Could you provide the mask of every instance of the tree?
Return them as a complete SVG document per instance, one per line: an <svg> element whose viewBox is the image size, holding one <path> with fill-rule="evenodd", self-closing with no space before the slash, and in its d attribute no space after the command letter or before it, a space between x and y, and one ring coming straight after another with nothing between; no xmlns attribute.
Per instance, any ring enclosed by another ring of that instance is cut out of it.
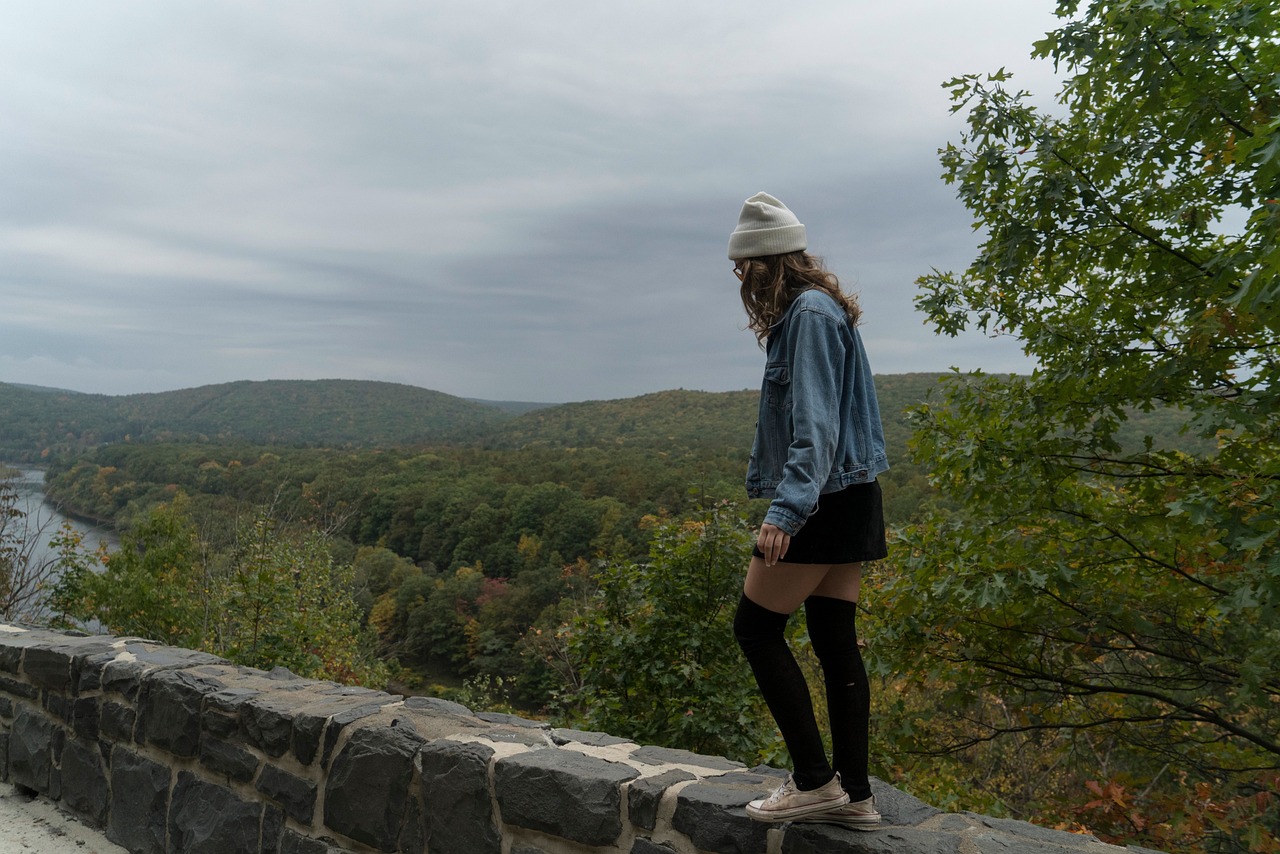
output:
<svg viewBox="0 0 1280 854"><path fill-rule="evenodd" d="M262 668L284 666L302 676L378 685L386 679L385 668L373 658L373 635L361 625L362 610L355 598L355 569L350 565L334 561L328 538L319 531L285 527L263 508L241 525L233 548L212 558L209 590L215 606L205 647L241 663Z"/></svg>
<svg viewBox="0 0 1280 854"><path fill-rule="evenodd" d="M1280 92L1280 12L1274 4L1226 0L1059 0L1061 26L1034 47L1064 75L1057 110L1038 109L1004 72L950 81L955 110L967 110L968 132L940 154L945 172L984 236L977 257L962 274L936 272L922 278L918 305L940 333L955 335L967 329L1017 337L1038 367L1024 376L956 375L939 401L916 412L915 454L959 511L935 514L903 536L905 556L882 591L882 671L925 654L916 667L952 687L940 705L972 718L956 746L1018 731L1104 731L1127 755L1135 781L1147 787L1165 766L1191 776L1180 784L1192 799L1197 780L1235 797L1267 790L1263 775L1280 764L1280 517ZM1187 442L1168 444L1150 435L1122 442L1129 415L1159 408L1178 414ZM1240 828L1205 831L1213 845L1263 845ZM974 697L1001 697L1014 712L1006 717L974 715ZM1276 831L1275 800L1250 826Z"/></svg>
<svg viewBox="0 0 1280 854"><path fill-rule="evenodd" d="M121 548L102 557L104 572L96 573L87 568L64 576L59 585L59 599L67 604L71 617L96 621L114 633L142 637L175 646L202 649L215 603L208 593L207 561L184 495L178 495L172 503L159 505L134 527L121 535Z"/></svg>
<svg viewBox="0 0 1280 854"><path fill-rule="evenodd" d="M570 621L564 634L568 655L573 664L577 712L582 725L652 743L755 761L774 730L747 665L732 637L732 622L752 542L751 531L743 517L731 507L719 505L692 519L656 522L648 562L640 563L619 559L605 561L597 572L598 594L590 605Z"/></svg>
<svg viewBox="0 0 1280 854"><path fill-rule="evenodd" d="M316 530L286 527L271 517L268 506L260 507L240 524L234 542L227 548L213 547L201 538L182 493L171 502L154 507L135 527L122 535L120 549L106 557L102 573L82 569L63 577L57 599L70 617L83 621L94 620L113 633L141 636L168 644L209 651L246 665L264 668L283 666L302 676L379 686L385 682L388 670L374 657L374 636L361 622L362 610L355 597L355 569L333 560L328 539Z"/></svg>

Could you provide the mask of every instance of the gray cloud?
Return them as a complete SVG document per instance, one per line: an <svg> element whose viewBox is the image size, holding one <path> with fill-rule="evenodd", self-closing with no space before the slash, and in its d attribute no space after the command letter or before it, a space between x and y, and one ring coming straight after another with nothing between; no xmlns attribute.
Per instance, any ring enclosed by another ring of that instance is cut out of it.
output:
<svg viewBox="0 0 1280 854"><path fill-rule="evenodd" d="M779 17L776 4L517 2L359 4L294 0L187 4L137 0L120 3L13 4L0 37L0 106L8 123L0 153L0 379L119 394L245 379L342 377L399 381L467 396L555 401L628 396L673 387L721 390L756 386L760 356L744 324L724 246L742 198L764 188L786 201L808 225L812 245L864 301L866 338L877 371L1025 367L1012 341L937 339L912 309L913 280L933 267L963 267L975 244L964 211L938 179L936 149L960 131L939 83L960 73L1012 67L1028 89L1051 90L1049 73L1025 61L1031 41L1055 25L1048 0L907 0L894 4L803 1Z"/></svg>

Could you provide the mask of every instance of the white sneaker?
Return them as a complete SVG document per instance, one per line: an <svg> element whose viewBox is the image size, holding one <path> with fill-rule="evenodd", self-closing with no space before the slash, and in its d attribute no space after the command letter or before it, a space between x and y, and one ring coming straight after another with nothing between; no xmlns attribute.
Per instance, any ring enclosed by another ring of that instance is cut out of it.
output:
<svg viewBox="0 0 1280 854"><path fill-rule="evenodd" d="M746 812L753 819L766 822L780 822L811 814L832 810L848 803L848 795L841 787L839 775L835 774L830 782L815 790L803 791L796 788L793 778L789 776L787 780L767 798L754 800L747 804Z"/></svg>
<svg viewBox="0 0 1280 854"><path fill-rule="evenodd" d="M881 820L881 815L877 808L874 796L864 800L849 803L820 812L810 813L795 819L798 823L831 823L855 829L873 829L878 826Z"/></svg>

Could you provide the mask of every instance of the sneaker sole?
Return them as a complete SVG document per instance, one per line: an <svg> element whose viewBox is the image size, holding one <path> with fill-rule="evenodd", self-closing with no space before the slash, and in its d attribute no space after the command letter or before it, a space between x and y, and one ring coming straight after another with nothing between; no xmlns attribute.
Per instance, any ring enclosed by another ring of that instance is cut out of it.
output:
<svg viewBox="0 0 1280 854"><path fill-rule="evenodd" d="M856 830L875 830L881 828L881 818L863 820L841 817L833 817L814 814L807 814L794 820L798 823L820 823L834 825Z"/></svg>
<svg viewBox="0 0 1280 854"><path fill-rule="evenodd" d="M782 810L762 811L753 809L749 804L745 807L747 814L754 820L773 823L786 821L808 816L843 806L846 801L833 800L814 804Z"/></svg>

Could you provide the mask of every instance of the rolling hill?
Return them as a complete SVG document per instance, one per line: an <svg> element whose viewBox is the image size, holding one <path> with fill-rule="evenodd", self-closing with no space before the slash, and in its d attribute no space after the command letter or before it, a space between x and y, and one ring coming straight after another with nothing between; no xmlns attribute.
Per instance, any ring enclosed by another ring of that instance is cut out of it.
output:
<svg viewBox="0 0 1280 854"><path fill-rule="evenodd" d="M321 380L317 381L243 381L161 393L120 396L92 395L0 383L0 457L17 461L33 460L52 454L82 451L105 443L171 441L224 442L233 441L265 445L351 447L424 444L484 433L512 416L497 407L407 385L369 381Z"/></svg>
<svg viewBox="0 0 1280 854"><path fill-rule="evenodd" d="M641 448L688 453L744 452L750 446L758 396L755 390L724 392L669 390L629 398L549 405L476 401L407 385L370 381L337 380L231 382L169 392L114 397L0 383L0 459L27 462L120 442L240 443L265 446L355 448L437 445L476 446L492 450L602 448ZM905 462L910 428L905 412L923 401L945 374L912 373L877 376L876 381L888 447L894 466ZM1194 437L1177 435L1183 419L1174 409L1134 414L1123 435L1136 444L1147 431L1173 447L1195 442Z"/></svg>

